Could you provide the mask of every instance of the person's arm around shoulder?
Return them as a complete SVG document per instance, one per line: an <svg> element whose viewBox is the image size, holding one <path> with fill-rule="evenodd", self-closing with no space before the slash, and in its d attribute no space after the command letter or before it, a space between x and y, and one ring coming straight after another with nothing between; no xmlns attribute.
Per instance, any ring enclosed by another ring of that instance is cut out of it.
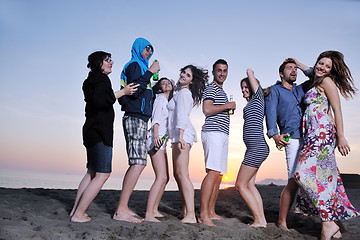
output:
<svg viewBox="0 0 360 240"><path fill-rule="evenodd" d="M336 126L337 144L338 149L342 156L346 156L350 151L350 148L344 135L343 119L342 115L341 104L337 86L335 84L330 77L326 77L322 82L320 86L324 91L329 101L331 107L334 113L335 125Z"/></svg>

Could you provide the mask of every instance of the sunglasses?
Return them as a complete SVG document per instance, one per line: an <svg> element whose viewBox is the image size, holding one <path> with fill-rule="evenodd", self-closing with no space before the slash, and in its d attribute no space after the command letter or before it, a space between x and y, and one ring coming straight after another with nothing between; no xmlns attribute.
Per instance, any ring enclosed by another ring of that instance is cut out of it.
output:
<svg viewBox="0 0 360 240"><path fill-rule="evenodd" d="M146 51L151 52L152 54L153 50L152 46L149 45L145 47Z"/></svg>

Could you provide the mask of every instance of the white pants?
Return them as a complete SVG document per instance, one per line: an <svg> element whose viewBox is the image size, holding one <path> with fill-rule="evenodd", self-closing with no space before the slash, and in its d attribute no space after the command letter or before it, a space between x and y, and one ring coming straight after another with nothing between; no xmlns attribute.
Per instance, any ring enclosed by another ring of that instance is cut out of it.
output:
<svg viewBox="0 0 360 240"><path fill-rule="evenodd" d="M297 165L300 149L303 143L303 139L302 138L298 139L294 138L290 138L289 141L290 144L285 147L286 159L287 163L288 179L293 178L294 178L295 170Z"/></svg>

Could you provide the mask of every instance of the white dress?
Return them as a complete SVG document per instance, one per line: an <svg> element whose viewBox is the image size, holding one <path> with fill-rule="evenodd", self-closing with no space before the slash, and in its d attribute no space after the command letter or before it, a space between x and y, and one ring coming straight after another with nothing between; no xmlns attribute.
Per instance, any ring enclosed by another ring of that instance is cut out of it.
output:
<svg viewBox="0 0 360 240"><path fill-rule="evenodd" d="M195 129L192 124L190 120L190 114L192 110L193 106L193 102L192 95L189 89L183 87L169 102L167 106L169 111L168 128L169 136L173 144L179 142L179 129L184 129L183 137L184 141L192 146L193 142L197 142L197 135Z"/></svg>
<svg viewBox="0 0 360 240"><path fill-rule="evenodd" d="M159 126L158 131L160 139L164 134L168 134L168 116L169 112L167 107L168 101L167 97L162 93L159 94L157 94L154 102L153 107L151 123L151 127L148 131L147 147L147 151L151 150L154 146L154 141L153 126L156 124L160 125ZM167 138L160 149L165 150L166 148Z"/></svg>

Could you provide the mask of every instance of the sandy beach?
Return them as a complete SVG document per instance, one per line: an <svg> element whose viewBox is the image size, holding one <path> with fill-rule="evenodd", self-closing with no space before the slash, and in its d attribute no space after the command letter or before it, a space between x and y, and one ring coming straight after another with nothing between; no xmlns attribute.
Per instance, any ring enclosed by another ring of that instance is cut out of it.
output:
<svg viewBox="0 0 360 240"><path fill-rule="evenodd" d="M26 188L20 189L0 188L0 239L117 239L259 239L318 239L321 227L318 217L308 217L298 216L290 212L288 218L288 225L292 232L286 232L278 228L275 224L277 219L280 194L283 186L270 185L259 185L258 188L263 198L265 213L268 223L267 228L259 228L255 229L247 226L252 220L251 215L236 190L232 188L221 190L217 203L217 211L219 215L223 216L225 220L215 220L217 227L210 227L200 224L182 224L177 217L181 211L181 200L177 191L166 191L161 201L159 210L165 215L161 223L155 223L145 222L137 224L112 220L112 216L117 205L120 191L116 190L102 190L87 211L92 220L86 223L71 223L69 215L77 190L43 189L39 188L33 189ZM131 198L129 207L138 214L144 218L148 191L134 191ZM342 239L360 239L360 219L356 218L343 222L346 229ZM360 188L347 188L348 196L356 208L360 210ZM200 191L195 189L195 203L197 215L199 213Z"/></svg>

